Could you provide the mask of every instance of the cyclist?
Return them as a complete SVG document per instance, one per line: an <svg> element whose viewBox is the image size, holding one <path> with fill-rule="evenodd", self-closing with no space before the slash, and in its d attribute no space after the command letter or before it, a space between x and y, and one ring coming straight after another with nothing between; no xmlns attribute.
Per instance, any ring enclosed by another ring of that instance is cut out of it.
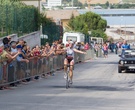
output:
<svg viewBox="0 0 135 110"><path fill-rule="evenodd" d="M68 47L66 47L65 51L66 49L66 58L64 60L64 69L65 73L64 76L65 80L67 77L67 73L66 75L67 70L67 66L69 63L70 67L69 73L70 81L69 79L71 85L73 82L72 81L73 77L73 73L74 59L74 52L81 53L81 54L85 54L87 53L76 49L76 47L74 47L74 43L71 41L70 40Z"/></svg>

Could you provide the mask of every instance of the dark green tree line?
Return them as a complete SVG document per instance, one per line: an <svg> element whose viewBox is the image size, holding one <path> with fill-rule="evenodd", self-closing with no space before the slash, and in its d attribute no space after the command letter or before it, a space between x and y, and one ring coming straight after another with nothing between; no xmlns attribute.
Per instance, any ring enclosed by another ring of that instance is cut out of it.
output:
<svg viewBox="0 0 135 110"><path fill-rule="evenodd" d="M48 39L53 39L52 36L53 36L55 40L56 32L57 34L57 38L59 33L59 26L58 26L51 20L47 18L44 14L40 13L39 12L37 8L33 6L28 6L18 0L0 0L0 37L2 37L11 34L18 34L18 36L19 36L33 32L39 30L42 23L44 29L43 32L44 34L48 34L50 38Z"/></svg>

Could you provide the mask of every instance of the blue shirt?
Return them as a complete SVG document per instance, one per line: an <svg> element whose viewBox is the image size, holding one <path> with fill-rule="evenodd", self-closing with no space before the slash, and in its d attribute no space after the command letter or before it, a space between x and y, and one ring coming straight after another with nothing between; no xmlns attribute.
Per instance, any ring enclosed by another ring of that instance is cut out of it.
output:
<svg viewBox="0 0 135 110"><path fill-rule="evenodd" d="M123 44L122 47L122 49L130 49L130 45L126 44Z"/></svg>

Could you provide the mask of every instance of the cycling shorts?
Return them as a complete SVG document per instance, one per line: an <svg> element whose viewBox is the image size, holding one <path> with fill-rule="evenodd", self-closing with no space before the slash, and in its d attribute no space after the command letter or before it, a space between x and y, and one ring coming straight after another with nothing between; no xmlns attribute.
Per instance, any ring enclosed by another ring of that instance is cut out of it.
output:
<svg viewBox="0 0 135 110"><path fill-rule="evenodd" d="M74 58L70 56L66 56L66 58L68 61L69 64L73 59Z"/></svg>

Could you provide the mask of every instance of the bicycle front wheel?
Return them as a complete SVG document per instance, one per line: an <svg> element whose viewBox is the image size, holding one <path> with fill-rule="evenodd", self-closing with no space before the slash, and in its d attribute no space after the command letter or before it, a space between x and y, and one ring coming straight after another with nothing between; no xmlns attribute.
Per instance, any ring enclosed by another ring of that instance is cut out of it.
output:
<svg viewBox="0 0 135 110"><path fill-rule="evenodd" d="M66 84L66 89L70 88L69 87L69 79L68 75L69 71L67 73Z"/></svg>

